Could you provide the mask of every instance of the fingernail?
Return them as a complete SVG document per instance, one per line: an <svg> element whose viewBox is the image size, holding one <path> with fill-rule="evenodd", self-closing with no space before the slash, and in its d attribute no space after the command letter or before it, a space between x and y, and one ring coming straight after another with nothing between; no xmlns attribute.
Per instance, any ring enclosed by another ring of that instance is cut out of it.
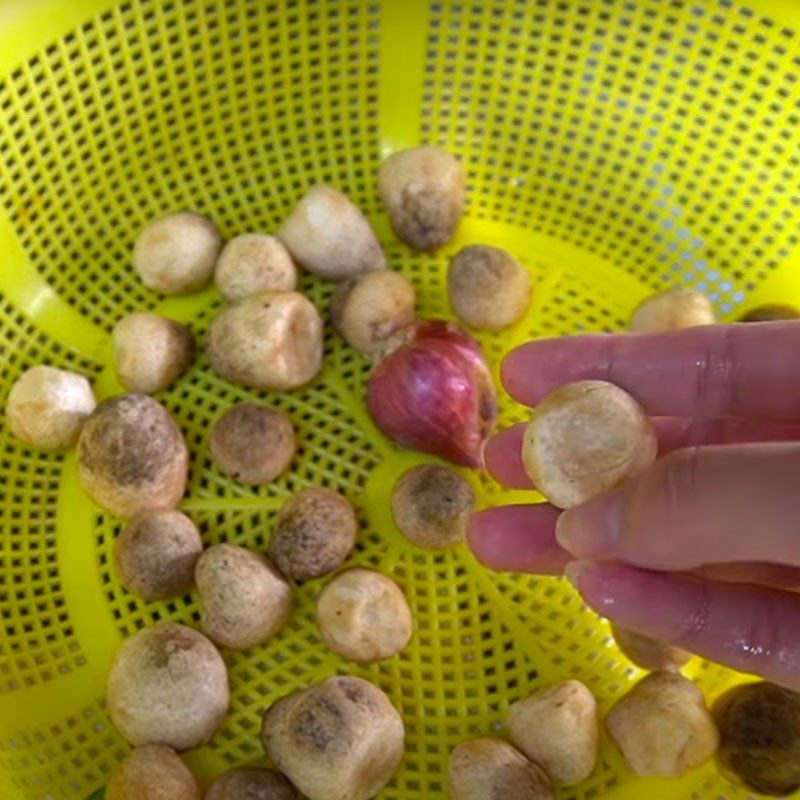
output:
<svg viewBox="0 0 800 800"><path fill-rule="evenodd" d="M620 520L623 495L622 490L613 490L590 500L579 506L565 511L559 516L556 527L556 539L563 548L579 558L591 558L611 554L619 537Z"/></svg>
<svg viewBox="0 0 800 800"><path fill-rule="evenodd" d="M490 437L482 441L479 450L479 458L481 466L484 471L488 472L487 464L486 459L486 454L490 443L494 437Z"/></svg>
<svg viewBox="0 0 800 800"><path fill-rule="evenodd" d="M572 561L567 564L564 569L564 574L568 581L572 584L574 588L580 592L580 581L583 574L592 567L592 562L588 561Z"/></svg>

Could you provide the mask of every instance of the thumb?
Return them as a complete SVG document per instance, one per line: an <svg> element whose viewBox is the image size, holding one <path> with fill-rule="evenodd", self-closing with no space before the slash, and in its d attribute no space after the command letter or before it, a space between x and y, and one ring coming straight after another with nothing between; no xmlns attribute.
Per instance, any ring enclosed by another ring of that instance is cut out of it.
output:
<svg viewBox="0 0 800 800"><path fill-rule="evenodd" d="M797 477L800 473L800 443L761 443L685 449L672 453L629 482L578 507L565 511L558 520L556 534L559 544L579 559L610 559L649 569L673 571L691 570L703 565L753 561L800 566L800 493L797 488Z"/></svg>

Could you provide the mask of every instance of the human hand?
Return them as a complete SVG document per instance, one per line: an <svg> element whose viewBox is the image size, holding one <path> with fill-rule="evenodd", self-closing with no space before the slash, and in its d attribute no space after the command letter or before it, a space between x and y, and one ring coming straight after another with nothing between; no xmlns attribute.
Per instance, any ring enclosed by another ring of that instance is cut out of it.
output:
<svg viewBox="0 0 800 800"><path fill-rule="evenodd" d="M625 628L679 646L711 659L800 690L800 569L800 322L700 327L668 334L583 336L531 342L510 353L503 365L502 381L513 398L531 407L560 384L583 379L609 380L631 393L653 418L663 458L633 480L564 513L547 504L506 506L479 512L471 521L468 541L477 558L493 569L555 574L565 572L592 608ZM519 489L531 486L521 462L522 425L497 434L488 442L483 459L489 472L502 483Z"/></svg>

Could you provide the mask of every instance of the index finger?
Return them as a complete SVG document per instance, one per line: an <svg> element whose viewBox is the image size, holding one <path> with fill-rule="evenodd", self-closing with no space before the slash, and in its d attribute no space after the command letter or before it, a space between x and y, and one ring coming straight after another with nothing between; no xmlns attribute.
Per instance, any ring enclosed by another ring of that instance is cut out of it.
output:
<svg viewBox="0 0 800 800"><path fill-rule="evenodd" d="M545 395L563 383L593 378L609 381L629 391L652 415L699 417L745 416L765 419L800 420L800 320L754 325L707 326L660 334L618 334L579 336L533 341L510 352L502 365L502 379L507 390L516 400L530 406L536 405Z"/></svg>

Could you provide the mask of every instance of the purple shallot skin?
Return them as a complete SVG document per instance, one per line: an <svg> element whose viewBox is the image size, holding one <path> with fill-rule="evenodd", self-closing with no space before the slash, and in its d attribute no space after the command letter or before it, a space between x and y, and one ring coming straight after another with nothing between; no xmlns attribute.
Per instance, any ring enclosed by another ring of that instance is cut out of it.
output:
<svg viewBox="0 0 800 800"><path fill-rule="evenodd" d="M490 372L478 344L472 336L455 324L442 321L419 321L393 338L384 357L375 367L367 389L367 406L373 421L384 434L401 446L436 455L461 466L480 467L483 443L494 428L497 415L497 399Z"/></svg>

